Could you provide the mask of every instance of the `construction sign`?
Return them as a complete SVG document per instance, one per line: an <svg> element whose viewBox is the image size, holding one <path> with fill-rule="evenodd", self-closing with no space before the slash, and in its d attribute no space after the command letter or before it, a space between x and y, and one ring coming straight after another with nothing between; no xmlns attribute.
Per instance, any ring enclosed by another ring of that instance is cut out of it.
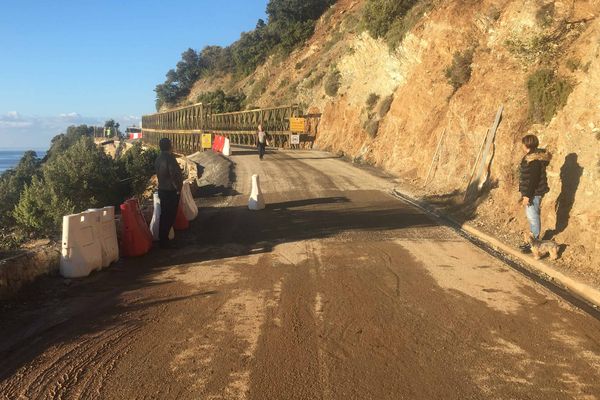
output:
<svg viewBox="0 0 600 400"><path fill-rule="evenodd" d="M208 149L212 148L212 134L208 133L204 133L203 135L202 133L202 148L204 149Z"/></svg>
<svg viewBox="0 0 600 400"><path fill-rule="evenodd" d="M290 131L293 132L300 133L304 133L306 128L306 119L304 118L290 118Z"/></svg>

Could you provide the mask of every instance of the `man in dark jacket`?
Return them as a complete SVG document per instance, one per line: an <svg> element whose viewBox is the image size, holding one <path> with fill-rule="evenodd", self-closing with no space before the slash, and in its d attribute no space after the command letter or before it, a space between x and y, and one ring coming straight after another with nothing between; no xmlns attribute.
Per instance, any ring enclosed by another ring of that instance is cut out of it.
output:
<svg viewBox="0 0 600 400"><path fill-rule="evenodd" d="M174 224L176 218L183 181L182 172L172 152L172 146L171 141L167 138L162 138L159 143L161 153L157 158L155 164L156 172L158 180L158 192L161 208L161 212L159 224L159 242L161 248L169 248L169 234Z"/></svg>
<svg viewBox="0 0 600 400"><path fill-rule="evenodd" d="M526 214L530 227L531 233L535 239L539 239L541 231L541 204L543 196L550 191L547 180L546 169L551 159L551 154L544 150L538 149L539 143L539 139L534 135L526 135L522 140L523 148L526 154L523 158L520 165L520 176L519 189L521 196L521 202L525 209ZM520 246L523 251L530 251L529 245Z"/></svg>

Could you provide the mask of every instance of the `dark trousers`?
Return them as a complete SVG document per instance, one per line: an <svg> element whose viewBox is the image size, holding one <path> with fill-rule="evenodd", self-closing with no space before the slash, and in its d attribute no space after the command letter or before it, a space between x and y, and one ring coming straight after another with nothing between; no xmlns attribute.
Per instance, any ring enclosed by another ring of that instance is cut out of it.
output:
<svg viewBox="0 0 600 400"><path fill-rule="evenodd" d="M167 244L170 231L174 224L176 218L179 202L179 196L176 191L159 190L158 192L161 208L159 227L159 240L161 245Z"/></svg>
<svg viewBox="0 0 600 400"><path fill-rule="evenodd" d="M265 153L266 145L265 143L260 143L259 141L258 145L259 157L261 159L263 159Z"/></svg>

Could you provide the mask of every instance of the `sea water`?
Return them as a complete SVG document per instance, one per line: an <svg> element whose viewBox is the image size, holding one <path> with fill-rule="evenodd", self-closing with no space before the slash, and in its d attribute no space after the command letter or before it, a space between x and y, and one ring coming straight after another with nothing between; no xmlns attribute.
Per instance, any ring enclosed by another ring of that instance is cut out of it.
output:
<svg viewBox="0 0 600 400"><path fill-rule="evenodd" d="M0 174L6 170L15 167L19 162L26 150L0 149ZM37 154L38 158L42 158L46 155L46 150L34 150Z"/></svg>

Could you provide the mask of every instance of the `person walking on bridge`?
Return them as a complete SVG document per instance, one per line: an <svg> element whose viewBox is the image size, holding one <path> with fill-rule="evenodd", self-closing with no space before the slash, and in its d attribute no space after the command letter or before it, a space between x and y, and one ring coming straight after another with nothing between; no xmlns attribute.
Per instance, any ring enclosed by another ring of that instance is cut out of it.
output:
<svg viewBox="0 0 600 400"><path fill-rule="evenodd" d="M268 146L269 144L268 137L268 133L264 131L263 126L261 123L258 127L257 138L257 143L259 155L260 160L263 160L267 144Z"/></svg>
<svg viewBox="0 0 600 400"><path fill-rule="evenodd" d="M183 181L182 172L173 154L171 141L167 138L162 138L159 143L160 153L156 160L155 165L158 182L158 193L160 201L161 209L159 224L159 243L161 248L169 248L170 246L168 237L176 218Z"/></svg>

